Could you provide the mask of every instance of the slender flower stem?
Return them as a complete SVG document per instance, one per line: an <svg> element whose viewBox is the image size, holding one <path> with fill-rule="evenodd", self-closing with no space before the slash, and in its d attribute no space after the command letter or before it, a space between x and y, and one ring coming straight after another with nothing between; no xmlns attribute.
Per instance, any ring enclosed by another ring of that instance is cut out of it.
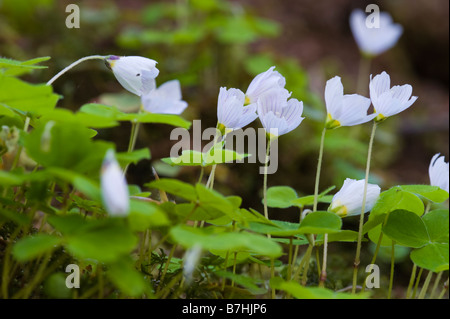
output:
<svg viewBox="0 0 450 319"><path fill-rule="evenodd" d="M129 153L131 153L134 149L137 139L137 138L141 123L133 121L131 125L131 131L129 143L127 151ZM130 164L127 164L124 169L124 176L125 176L127 171Z"/></svg>
<svg viewBox="0 0 450 319"><path fill-rule="evenodd" d="M415 299L416 294L417 292L418 286L420 282L423 271L423 268L420 268L415 284L414 289L412 294L411 299Z"/></svg>
<svg viewBox="0 0 450 319"><path fill-rule="evenodd" d="M411 295L411 291L414 283L417 269L417 265L415 264L413 264L413 268L412 269L409 283L406 294L406 299L410 299Z"/></svg>
<svg viewBox="0 0 450 319"><path fill-rule="evenodd" d="M430 283L433 275L433 272L431 271L429 271L427 276L423 285L420 293L418 297L418 299L424 299Z"/></svg>
<svg viewBox="0 0 450 319"><path fill-rule="evenodd" d="M266 219L269 219L268 215L267 196L267 175L269 158L270 150L270 143L271 143L270 139L268 139L267 144L265 160L264 174L263 187L263 193L264 211L264 215ZM270 235L267 236L270 238Z"/></svg>
<svg viewBox="0 0 450 319"><path fill-rule="evenodd" d="M322 132L320 144L319 155L315 181L314 197L313 212L317 211L318 200L319 186L321 170L323 156L323 152L325 136L327 130L325 127Z"/></svg>
<svg viewBox="0 0 450 319"><path fill-rule="evenodd" d="M313 244L309 244L307 250L301 260L294 274L293 279L295 281L297 281L297 278L299 278L300 273L306 262L310 262L309 261L311 254L311 252L313 248Z"/></svg>
<svg viewBox="0 0 450 319"><path fill-rule="evenodd" d="M167 272L170 265L171 260L175 252L177 245L173 245L168 257L167 261L166 261L162 276L161 276L160 280L160 284L159 288L161 288L164 282L163 282ZM156 290L159 291L160 289Z"/></svg>
<svg viewBox="0 0 450 319"><path fill-rule="evenodd" d="M324 239L323 258L323 264L320 276L319 285L319 287L324 287L324 283L327 277L327 270L326 272L327 264L327 260L328 242L328 234L324 234Z"/></svg>
<svg viewBox="0 0 450 319"><path fill-rule="evenodd" d="M50 85L57 79L65 73L77 65L85 61L90 60L98 59L103 60L109 56L93 55L91 56L87 56L80 59L74 62L62 70L58 73L52 78L47 82L47 85Z"/></svg>
<svg viewBox="0 0 450 319"><path fill-rule="evenodd" d="M447 281L446 281L442 290L439 296L439 299L442 299L447 291L448 290L449 280L448 278Z"/></svg>
<svg viewBox="0 0 450 319"><path fill-rule="evenodd" d="M362 294L365 290L366 286L366 282L369 275L372 272L373 268L374 263L375 264L377 256L379 252L379 248L380 249L383 236L383 233L381 232L378 240L376 248L374 254L370 263L371 266L368 271L368 275L367 275L361 290Z"/></svg>
<svg viewBox="0 0 450 319"><path fill-rule="evenodd" d="M305 262L303 271L302 280L302 285L305 286L306 286L307 280L307 276L309 267L309 263L312 251L314 247L314 245L310 244L308 247L308 248L304 257L305 258Z"/></svg>
<svg viewBox="0 0 450 319"><path fill-rule="evenodd" d="M12 164L11 169L12 170L17 167L18 163L19 163L21 154L23 150L23 146L19 146L18 150L17 151ZM26 132L27 132L30 124L30 117L26 116L23 131Z"/></svg>
<svg viewBox="0 0 450 319"><path fill-rule="evenodd" d="M394 273L395 259L395 241L392 241L391 252L391 262L390 277L388 293L388 299L391 299L392 290L393 286Z"/></svg>
<svg viewBox="0 0 450 319"><path fill-rule="evenodd" d="M210 174L207 181L206 186L208 188L213 189L215 174L217 164L214 164L212 167ZM216 133L214 138L212 147L210 148L214 148L214 147L217 143L218 142L220 137L221 137L221 134L218 128L219 123L218 125L217 123ZM224 140L225 138L225 134L222 139ZM208 151L209 152L211 149Z"/></svg>
<svg viewBox="0 0 450 319"><path fill-rule="evenodd" d="M436 292L440 281L443 273L443 271L440 271L437 276L434 282L434 284L430 295L430 299L434 299L435 295Z"/></svg>
<svg viewBox="0 0 450 319"><path fill-rule="evenodd" d="M358 272L360 261L360 256L362 240L362 233L364 221L365 208L366 202L368 182L370 169L371 160L373 144L375 134L377 125L378 124L374 121L369 143L367 160L366 167L364 188L362 204L360 219L359 224L358 237L356 253L354 263L353 280L352 289L352 293L356 293L357 279Z"/></svg>
<svg viewBox="0 0 450 319"><path fill-rule="evenodd" d="M292 265L293 261L292 257L293 253L293 236L290 236L289 238L289 242L288 259L288 263L287 278L288 282L291 278L292 274Z"/></svg>
<svg viewBox="0 0 450 319"><path fill-rule="evenodd" d="M324 128L321 135L321 139L320 143L318 163L316 173L314 196L313 212L317 211L318 202L318 198L320 178L321 170L323 155L323 150L324 146L325 136L327 130L328 129ZM328 242L328 234L324 234L324 241L323 264L319 282L319 286L322 287L324 286L324 282L326 279L327 274L326 271L327 256Z"/></svg>

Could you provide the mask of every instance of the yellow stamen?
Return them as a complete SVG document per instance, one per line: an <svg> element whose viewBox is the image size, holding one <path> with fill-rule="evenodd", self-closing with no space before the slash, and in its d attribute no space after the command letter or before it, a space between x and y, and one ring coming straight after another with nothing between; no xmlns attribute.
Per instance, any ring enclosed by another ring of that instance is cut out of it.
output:
<svg viewBox="0 0 450 319"><path fill-rule="evenodd" d="M340 127L341 125L339 121L332 118L331 114L328 113L327 115L327 119L325 125L326 128L329 129L334 129Z"/></svg>
<svg viewBox="0 0 450 319"><path fill-rule="evenodd" d="M246 95L245 98L244 106L251 104L250 98Z"/></svg>

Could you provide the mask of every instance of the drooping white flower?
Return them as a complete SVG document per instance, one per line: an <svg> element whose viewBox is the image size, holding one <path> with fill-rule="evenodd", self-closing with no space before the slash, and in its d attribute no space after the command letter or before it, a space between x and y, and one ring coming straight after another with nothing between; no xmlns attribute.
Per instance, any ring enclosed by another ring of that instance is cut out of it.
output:
<svg viewBox="0 0 450 319"><path fill-rule="evenodd" d="M407 109L417 100L417 96L412 96L412 86L408 84L390 87L390 77L384 70L382 73L377 75L374 77L370 76L370 85L369 83L370 96L374 109L375 113L377 113L376 121L381 121L388 117L395 115Z"/></svg>
<svg viewBox="0 0 450 319"><path fill-rule="evenodd" d="M361 215L365 180L357 180L346 178L342 187L333 197L328 210L335 213L341 217L357 215ZM365 213L372 209L380 194L381 188L375 184L367 184L367 190L365 206Z"/></svg>
<svg viewBox="0 0 450 319"><path fill-rule="evenodd" d="M370 99L357 94L348 94L344 95L344 89L339 76L335 76L335 77L327 81L325 89L325 99L327 111L327 116L326 127L329 129L336 128L342 126L352 126L368 122L376 117L376 114L366 115L371 103Z"/></svg>
<svg viewBox="0 0 450 319"><path fill-rule="evenodd" d="M274 70L275 66L272 66L266 71L257 75L251 82L245 94L245 104L251 104L257 102L258 98L271 91L280 89L285 87L286 81L284 77L278 72Z"/></svg>
<svg viewBox="0 0 450 319"><path fill-rule="evenodd" d="M430 185L437 186L446 191L449 192L449 163L445 161L445 156L440 156L440 153L438 153L433 156L429 166L429 171Z"/></svg>
<svg viewBox="0 0 450 319"><path fill-rule="evenodd" d="M109 215L114 216L126 216L129 212L129 193L126 180L114 154L114 152L111 148L106 154L103 161L101 171L101 186L102 200L105 208Z"/></svg>
<svg viewBox="0 0 450 319"><path fill-rule="evenodd" d="M164 83L157 88L152 90L148 93L141 96L141 102L144 110L151 113L168 114L181 114L185 110L188 105L187 102L182 100L182 96L180 84L178 80L173 80Z"/></svg>
<svg viewBox="0 0 450 319"><path fill-rule="evenodd" d="M301 116L303 111L303 102L293 98L288 100L290 93L283 89L274 90L262 96L257 102L257 110L259 118L265 130L271 139L287 133L298 127L304 118Z"/></svg>
<svg viewBox="0 0 450 319"><path fill-rule="evenodd" d="M155 88L155 79L158 75L159 71L156 67L157 62L151 59L138 56L129 56L121 57L112 55L112 56L107 57L105 61L107 65L113 72L116 78L123 87L130 92L139 96L146 94Z"/></svg>
<svg viewBox="0 0 450 319"><path fill-rule="evenodd" d="M372 22L367 23L368 18L362 10L356 9L351 13L350 20L350 27L356 42L360 50L365 54L371 56L376 56L386 51L395 45L403 32L403 28L401 25L393 23L392 18L388 13L382 11L379 15L379 24L377 25Z"/></svg>
<svg viewBox="0 0 450 319"><path fill-rule="evenodd" d="M188 284L192 281L192 277L195 269L197 266L201 256L202 251L202 247L197 244L187 250L184 257L183 272L183 274L186 280L187 284Z"/></svg>
<svg viewBox="0 0 450 319"><path fill-rule="evenodd" d="M241 90L233 88L227 90L225 87L221 87L219 92L217 108L217 114L219 126L225 132L241 128L252 122L257 118L256 109L256 104L252 104L244 106L245 100L245 95Z"/></svg>

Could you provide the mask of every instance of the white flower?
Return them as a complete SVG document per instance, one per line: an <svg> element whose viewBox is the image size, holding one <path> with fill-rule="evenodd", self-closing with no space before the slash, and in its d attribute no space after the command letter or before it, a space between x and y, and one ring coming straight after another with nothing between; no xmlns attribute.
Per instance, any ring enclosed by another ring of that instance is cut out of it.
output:
<svg viewBox="0 0 450 319"><path fill-rule="evenodd" d="M365 180L355 180L347 178L342 187L333 197L332 201L328 210L335 213L341 217L357 215L361 215ZM367 184L367 191L365 207L365 213L372 209L380 194L380 187L375 184Z"/></svg>
<svg viewBox="0 0 450 319"><path fill-rule="evenodd" d="M245 95L241 90L232 88L227 90L225 87L221 87L219 92L217 110L217 114L219 126L219 129L225 130L225 132L241 128L252 122L257 118L256 109L256 104L251 104L244 107L245 99Z"/></svg>
<svg viewBox="0 0 450 319"><path fill-rule="evenodd" d="M329 129L336 128L342 126L353 126L367 122L375 118L377 114L366 115L371 103L370 99L357 94L350 94L344 95L344 89L339 76L337 76L327 81L325 89L325 99L327 111L327 116L326 127Z"/></svg>
<svg viewBox="0 0 450 319"><path fill-rule="evenodd" d="M107 152L103 161L101 171L101 190L103 203L108 214L112 216L126 216L129 212L129 193L127 183L123 175L123 173L115 157L114 152L111 148Z"/></svg>
<svg viewBox="0 0 450 319"><path fill-rule="evenodd" d="M112 55L106 58L106 64L113 72L116 78L123 87L130 92L139 96L146 94L155 88L155 79L158 75L159 71L156 67L157 62L151 59L138 56L133 56L121 57Z"/></svg>
<svg viewBox="0 0 450 319"><path fill-rule="evenodd" d="M417 100L417 96L412 96L412 86L408 84L390 87L390 76L384 70L382 73L377 75L373 79L370 75L370 85L369 83L370 95L375 113L377 113L376 121L381 121L386 118L401 112L408 108Z"/></svg>
<svg viewBox="0 0 450 319"><path fill-rule="evenodd" d="M429 171L430 185L437 186L446 191L449 192L449 163L445 161L445 156L440 156L439 158L440 153L438 153L433 156L429 166Z"/></svg>
<svg viewBox="0 0 450 319"><path fill-rule="evenodd" d="M296 99L288 99L290 95L285 89L280 89L269 92L257 100L257 109L258 115L263 126L270 138L276 138L291 131L300 125L304 117L301 117L303 110L303 102L299 101Z"/></svg>
<svg viewBox="0 0 450 319"><path fill-rule="evenodd" d="M362 10L356 9L351 13L350 20L350 26L354 37L360 50L365 54L372 56L378 55L393 47L397 42L403 32L402 26L398 24L394 24L390 15L385 12L381 12L379 16L379 23L378 27L374 25L371 26L367 24L367 16Z"/></svg>
<svg viewBox="0 0 450 319"><path fill-rule="evenodd" d="M181 114L185 110L188 105L185 101L182 100L182 96L180 84L178 80L173 80L164 83L157 88L152 90L148 93L141 96L141 100L142 104L144 110L151 113L168 114Z"/></svg>
<svg viewBox="0 0 450 319"><path fill-rule="evenodd" d="M189 284L192 279L193 274L201 256L202 251L202 247L197 244L187 250L184 257L183 274L186 279L186 282Z"/></svg>
<svg viewBox="0 0 450 319"><path fill-rule="evenodd" d="M266 71L257 75L252 81L249 86L245 94L245 104L249 104L256 103L259 97L273 90L277 90L284 87L286 83L285 78L278 72L274 70L274 65Z"/></svg>

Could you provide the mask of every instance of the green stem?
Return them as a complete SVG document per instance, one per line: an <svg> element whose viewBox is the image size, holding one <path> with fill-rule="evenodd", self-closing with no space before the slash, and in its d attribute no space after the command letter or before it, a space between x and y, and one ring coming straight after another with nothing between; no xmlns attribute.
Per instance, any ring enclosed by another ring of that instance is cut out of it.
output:
<svg viewBox="0 0 450 319"><path fill-rule="evenodd" d="M170 263L176 249L177 245L173 245L173 246L170 252L164 268L163 273L160 280L160 286L158 287L162 287L164 278L165 278L167 272L170 265Z"/></svg>
<svg viewBox="0 0 450 319"><path fill-rule="evenodd" d="M109 56L91 55L93 56L90 56L84 57L74 62L62 70L58 73L52 78L47 82L47 85L50 85L57 79L65 73L77 65L85 61L90 60L98 59L103 60Z"/></svg>
<svg viewBox="0 0 450 319"><path fill-rule="evenodd" d="M289 241L288 259L288 263L287 278L288 282L291 279L292 273L293 255L293 236L290 236Z"/></svg>
<svg viewBox="0 0 450 319"><path fill-rule="evenodd" d="M359 224L358 237L356 253L354 262L353 279L352 289L352 293L356 293L357 279L358 271L360 262L360 258L362 239L362 233L364 221L365 208L366 202L368 182L370 169L371 160L373 144L375 134L377 125L374 121L369 143L367 161L366 166L365 179L362 204L360 219Z"/></svg>
<svg viewBox="0 0 450 319"><path fill-rule="evenodd" d="M269 158L270 150L270 143L271 143L270 139L268 139L267 144L265 160L264 172L263 189L263 195L264 211L264 215L266 219L269 219L268 214L267 195L267 175ZM270 238L270 235L267 236Z"/></svg>
<svg viewBox="0 0 450 319"><path fill-rule="evenodd" d="M23 146L21 145L20 144L16 153L12 164L11 169L12 170L17 167L18 163L19 163L21 154L23 150ZM23 131L26 132L27 132L30 124L30 117L26 116Z"/></svg>
<svg viewBox="0 0 450 319"><path fill-rule="evenodd" d="M213 189L215 174L217 164L214 164L212 167L209 177L207 181L206 186L208 188ZM213 141L213 145L212 146L208 152L216 145L218 141L221 136L221 134L218 128L219 124L217 124L216 133ZM226 136L222 137L225 138L225 137Z"/></svg>
<svg viewBox="0 0 450 319"><path fill-rule="evenodd" d="M307 276L309 267L309 263L312 251L312 250L314 247L313 245L309 245L306 253L308 254L303 257L305 257L305 261L303 273L302 278L302 285L305 286L306 286L307 282Z"/></svg>
<svg viewBox="0 0 450 319"><path fill-rule="evenodd" d="M309 244L307 250L301 260L294 274L293 279L295 282L298 279L301 271L307 261L309 262L309 260L313 246L312 244Z"/></svg>
<svg viewBox="0 0 450 319"><path fill-rule="evenodd" d="M416 279L415 285L414 288L411 298L412 299L414 299L416 295L419 283L420 283L421 277L423 272L423 268L420 268L418 275Z"/></svg>
<svg viewBox="0 0 450 319"><path fill-rule="evenodd" d="M315 183L314 196L313 212L317 211L318 200L319 186L321 170L323 155L323 150L324 146L325 136L327 130L325 127L322 132L321 138L319 151L319 155L316 173Z"/></svg>
<svg viewBox="0 0 450 319"><path fill-rule="evenodd" d="M134 149L137 139L137 138L141 123L133 121L131 125L131 131L129 143L127 151L129 153L131 153ZM129 163L125 166L124 171L124 176L126 175L128 168L130 164Z"/></svg>
<svg viewBox="0 0 450 319"><path fill-rule="evenodd" d="M406 299L410 299L411 296L410 295L414 282L417 268L417 265L415 264L413 264L413 268L412 269L409 283L406 294Z"/></svg>
<svg viewBox="0 0 450 319"><path fill-rule="evenodd" d="M431 271L429 271L427 276L423 285L420 293L418 297L418 299L424 299L430 283L433 275L433 272Z"/></svg>
<svg viewBox="0 0 450 319"><path fill-rule="evenodd" d="M440 272L439 272L436 278L430 295L430 299L434 299L435 295L436 292L440 281L443 273L443 271L442 271Z"/></svg>
<svg viewBox="0 0 450 319"><path fill-rule="evenodd" d="M391 299L392 290L393 286L394 273L395 259L395 241L392 241L391 252L391 262L390 277L388 295L388 299Z"/></svg>
<svg viewBox="0 0 450 319"><path fill-rule="evenodd" d="M327 264L327 260L328 242L328 234L324 234L324 240L323 259L323 264L320 277L319 283L319 287L324 287L324 283L326 279L327 275L327 270L326 272ZM318 261L317 261L318 263L320 262Z"/></svg>
<svg viewBox="0 0 450 319"><path fill-rule="evenodd" d="M378 253L379 253L379 249L380 249L383 236L383 233L381 232L379 237L375 251L371 261L370 264L373 265L375 264ZM369 269L369 270L361 290L362 294L365 290L366 286L366 282L369 275L372 271L373 269L372 265Z"/></svg>
<svg viewBox="0 0 450 319"><path fill-rule="evenodd" d="M442 290L438 298L441 299L443 298L448 289L449 281L449 279L446 280L448 281L446 281Z"/></svg>

